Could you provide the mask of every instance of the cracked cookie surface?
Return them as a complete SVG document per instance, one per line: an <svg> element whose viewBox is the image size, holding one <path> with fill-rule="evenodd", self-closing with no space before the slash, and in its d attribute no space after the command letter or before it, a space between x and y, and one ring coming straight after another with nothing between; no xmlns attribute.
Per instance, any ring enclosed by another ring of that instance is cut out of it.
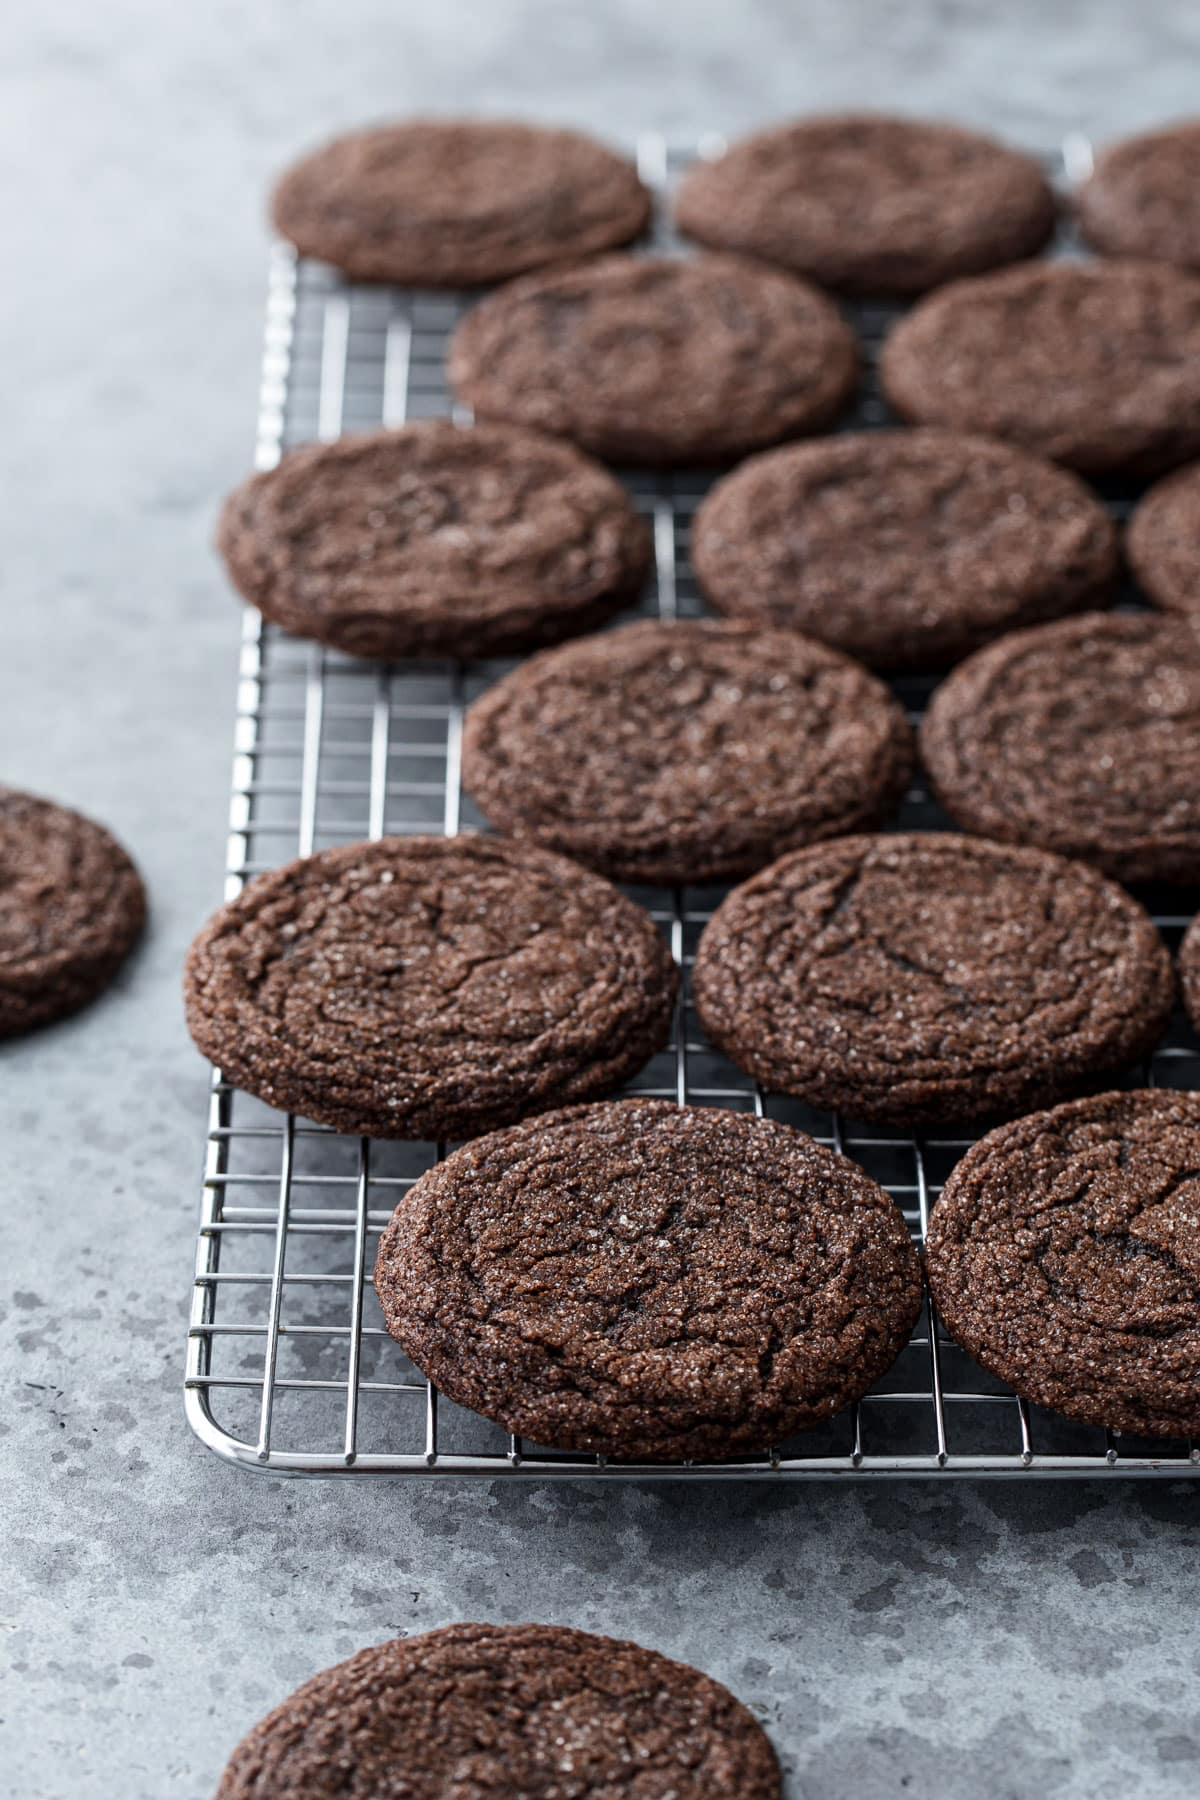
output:
<svg viewBox="0 0 1200 1800"><path fill-rule="evenodd" d="M1193 121L1121 140L1099 152L1093 174L1077 191L1076 206L1081 232L1093 247L1110 256L1143 258L1200 270L1200 122Z"/></svg>
<svg viewBox="0 0 1200 1800"><path fill-rule="evenodd" d="M1141 588L1154 605L1168 612L1200 618L1200 466L1188 466L1153 486L1136 507L1125 537L1125 555Z"/></svg>
<svg viewBox="0 0 1200 1800"><path fill-rule="evenodd" d="M350 133L316 149L285 172L274 192L271 209L276 228L306 255L334 264L355 280L392 282L423 287L468 286L507 278L529 269L606 249L636 237L648 220L652 203L632 164L581 133L500 122L417 120Z"/></svg>
<svg viewBox="0 0 1200 1800"><path fill-rule="evenodd" d="M903 795L912 767L912 736L906 717L885 686L848 658L795 633L692 621L639 623L544 654L506 677L469 710L464 738L464 783L494 824L510 835L542 843L620 880L666 885L738 879L792 847L875 825L888 817Z"/></svg>
<svg viewBox="0 0 1200 1800"><path fill-rule="evenodd" d="M914 294L936 284L1033 255L1052 235L1056 213L1053 195L1036 161L985 137L950 126L879 115L857 114L810 119L771 129L735 142L720 158L695 164L681 183L675 214L682 230L699 241L789 267L827 287L855 294Z"/></svg>
<svg viewBox="0 0 1200 1800"><path fill-rule="evenodd" d="M932 1215L925 1253L931 1289L947 1329L974 1358L1031 1402L1091 1423L1140 1435L1186 1437L1200 1433L1200 1095L1147 1089L1094 1096L1004 1126L973 1146L954 1170Z"/></svg>
<svg viewBox="0 0 1200 1800"><path fill-rule="evenodd" d="M81 1009L109 984L143 930L146 908L144 887L131 859L106 829L76 812L19 790L0 787L0 1039L15 1035Z"/></svg>
<svg viewBox="0 0 1200 1800"><path fill-rule="evenodd" d="M637 1645L559 1626L464 1624L377 1645L311 1678L250 1732L235 1752L223 1776L216 1800L376 1800L385 1794L408 1800L494 1800L506 1795L533 1800L625 1800L780 1800L780 1774L770 1743L756 1719L727 1689L700 1671Z"/></svg>
<svg viewBox="0 0 1200 1800"><path fill-rule="evenodd" d="M1148 915L1127 893L1095 871L1057 856L948 834L848 838L794 853L735 889L705 928L697 955L692 989L707 1036L766 1087L868 1120L906 1125L960 1122L1063 1098L1148 1054L1167 1024L1174 988L1170 958Z"/></svg>
<svg viewBox="0 0 1200 1800"><path fill-rule="evenodd" d="M1033 844L1092 863L1124 881L1200 881L1200 630L1192 620L1133 614L1088 614L1008 636L965 661L936 691L922 723L919 747L937 798L958 823L993 839Z"/></svg>
<svg viewBox="0 0 1200 1800"><path fill-rule="evenodd" d="M1023 451L988 439L932 430L858 432L766 453L743 465L716 485L697 513L692 534L692 561L703 589L720 613L808 633L882 670L922 669L951 662L1006 630L1059 616L1104 598L1116 579L1116 532L1103 508L1077 477Z"/></svg>
<svg viewBox="0 0 1200 1800"><path fill-rule="evenodd" d="M286 630L353 654L384 659L499 656L517 653L590 629L636 597L650 562L650 537L623 488L608 472L563 442L515 427L463 427L432 420L293 451L277 468L251 477L227 497L216 539L233 581L245 599Z"/></svg>
<svg viewBox="0 0 1200 1800"><path fill-rule="evenodd" d="M955 282L924 299L893 329L884 346L880 371L887 398L910 422L995 435L1092 475L1117 471L1145 478L1200 454L1200 280L1163 265L1131 262L1051 262L1034 264Z"/></svg>
<svg viewBox="0 0 1200 1800"><path fill-rule="evenodd" d="M348 1133L400 1138L459 1139L547 1108L608 1093L637 1071L669 1034L677 977L668 949L650 917L607 882L558 856L485 837L387 839L324 851L257 878L206 925L189 952L184 982L188 1024L196 1043L232 1083L274 1105Z"/></svg>
<svg viewBox="0 0 1200 1800"><path fill-rule="evenodd" d="M836 417L856 384L857 352L854 336L829 300L797 278L731 257L707 255L687 260L614 256L523 279L490 295L468 314L451 341L448 368L453 388L481 417L505 419L565 436L606 459L649 463L712 462L822 427Z"/></svg>
<svg viewBox="0 0 1200 1800"><path fill-rule="evenodd" d="M443 1393L535 1443L632 1459L716 1458L767 1449L797 1430L815 1425L860 1396L888 1368L905 1343L921 1302L918 1262L902 1217L888 1195L855 1164L782 1124L741 1114L643 1099L566 1110L472 1143L420 1178L382 1236L374 1279L389 1331Z"/></svg>

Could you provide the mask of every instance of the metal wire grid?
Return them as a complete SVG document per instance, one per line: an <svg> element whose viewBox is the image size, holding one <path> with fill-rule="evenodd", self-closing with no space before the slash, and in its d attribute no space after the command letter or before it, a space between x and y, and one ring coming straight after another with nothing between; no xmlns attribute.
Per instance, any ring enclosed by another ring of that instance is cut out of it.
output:
<svg viewBox="0 0 1200 1800"><path fill-rule="evenodd" d="M186 1408L193 1429L220 1456L248 1468L287 1475L460 1475L551 1478L859 1478L940 1474L1059 1476L1198 1474L1200 1448L1130 1441L1034 1411L971 1363L925 1310L896 1367L857 1407L766 1455L719 1464L632 1465L534 1448L440 1399L385 1331L371 1284L375 1241L404 1192L448 1147L353 1140L273 1112L214 1075L187 1361ZM412 669L369 665L290 638L248 611L243 626L226 886L229 898L254 874L333 843L405 833L482 827L460 785L463 710L508 664ZM467 297L352 287L278 246L271 257L256 464L267 469L294 443L452 411L443 375L445 346ZM687 996L687 969L720 891L635 891L666 933L685 975L672 1041L629 1092L756 1111L797 1125L859 1162L894 1195L919 1242L943 1180L972 1139L891 1135L763 1092L706 1044ZM691 519L708 483L701 475L630 472L627 483L653 527L657 572L642 610L661 617L695 616L703 610L686 555ZM1182 1016L1140 1080L1200 1088L1200 1047ZM649 136L638 145L643 176L665 190L688 158ZM858 306L853 315L870 363L895 312L884 306ZM897 828L930 830L948 823L919 786L909 793ZM888 423L888 412L869 374L851 427ZM917 715L932 683L901 682L901 696ZM1191 914L1157 910L1159 927L1176 940ZM1086 144L1064 146L1069 175L1087 164Z"/></svg>

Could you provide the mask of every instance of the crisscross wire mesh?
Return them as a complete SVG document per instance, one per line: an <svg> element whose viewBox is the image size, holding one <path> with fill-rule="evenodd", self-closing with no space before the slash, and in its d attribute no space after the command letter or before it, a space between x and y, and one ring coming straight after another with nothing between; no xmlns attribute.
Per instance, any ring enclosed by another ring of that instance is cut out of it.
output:
<svg viewBox="0 0 1200 1800"><path fill-rule="evenodd" d="M241 1466L290 1475L458 1475L552 1478L869 1478L931 1474L1094 1476L1200 1474L1200 1451L1189 1444L1138 1443L1035 1412L982 1372L944 1335L926 1304L908 1347L877 1389L829 1425L760 1456L718 1465L623 1465L528 1446L440 1399L386 1333L370 1282L377 1238L404 1192L448 1147L348 1139L270 1110L214 1075L186 1370L187 1416L206 1445ZM384 668L292 639L247 612L241 650L225 896L255 874L328 845L391 834L484 828L460 787L460 749L464 708L511 664ZM445 345L469 297L351 286L279 246L271 257L256 462L269 469L293 444L452 412L444 375ZM635 892L663 928L685 976L671 1043L627 1091L751 1111L788 1121L856 1159L894 1195L918 1241L941 1186L969 1137L896 1135L765 1093L706 1044L688 998L687 975L699 935L721 892L690 889ZM631 470L624 477L653 530L657 565L642 610L667 619L704 612L688 559L689 527L709 478ZM1200 1046L1181 1016L1147 1070L1131 1071L1129 1081L1200 1087ZM642 175L663 193L690 157L651 135L638 144ZM870 366L895 311L865 304L851 309ZM934 830L948 823L919 785L909 792L896 827ZM886 425L890 416L869 371L850 428ZM1155 918L1173 946L1190 918L1169 898ZM933 682L914 678L896 686L915 717ZM1087 161L1086 144L1064 146L1070 174ZM1116 490L1106 497L1120 515L1132 498Z"/></svg>

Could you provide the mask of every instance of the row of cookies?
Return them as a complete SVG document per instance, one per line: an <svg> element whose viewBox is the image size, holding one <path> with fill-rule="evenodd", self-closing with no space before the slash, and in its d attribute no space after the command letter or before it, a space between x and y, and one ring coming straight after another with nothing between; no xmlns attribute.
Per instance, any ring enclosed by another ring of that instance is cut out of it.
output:
<svg viewBox="0 0 1200 1800"><path fill-rule="evenodd" d="M719 1460L768 1452L862 1397L902 1352L922 1305L921 1265L895 1203L854 1161L777 1122L740 1113L635 1099L568 1109L474 1140L419 1180L382 1235L374 1280L388 1330L442 1393L532 1443L638 1461ZM1080 1421L1139 1436L1187 1439L1199 1434L1196 1206L1200 1096L1152 1088L1091 1095L995 1128L967 1152L950 1175L930 1219L924 1258L931 1293L947 1329L976 1361L1027 1401Z"/></svg>
<svg viewBox="0 0 1200 1800"><path fill-rule="evenodd" d="M428 421L295 450L278 468L250 477L224 503L217 538L231 578L244 597L285 629L347 652L384 659L511 656L592 629L636 599L653 558L650 537L622 486L598 464L559 439L520 427ZM1078 476L1027 451L970 433L912 428L846 433L753 456L715 484L691 520L689 551L702 592L724 616L813 635L887 673L943 668L1004 632L1109 604L1119 584L1121 547L1110 515ZM1154 485L1134 513L1123 547L1145 597L1163 611L1187 617L1200 611L1200 467L1188 467Z"/></svg>
<svg viewBox="0 0 1200 1800"><path fill-rule="evenodd" d="M736 623L645 625L547 650L496 686L471 712L465 741L464 781L493 822L625 880L670 884L736 879L791 847L883 822L903 794L911 769L910 736L884 686L838 651L859 650L877 667L938 666L973 651L936 693L922 728L921 749L938 797L954 820L989 837L1077 854L1125 880L1200 880L1200 641L1186 603L1200 596L1200 538L1188 528L1200 499L1200 470L1184 470L1150 493L1129 530L1130 558L1166 613L1097 613L1117 588L1118 547L1111 519L1072 473L987 439L918 431L853 434L762 455L719 482L695 516L689 549L707 595ZM245 595L290 630L382 658L476 651L515 653L595 625L635 597L650 559L649 536L617 482L570 447L541 434L435 421L299 451L236 491L224 508L219 536L232 576Z"/></svg>
<svg viewBox="0 0 1200 1800"><path fill-rule="evenodd" d="M467 1404L541 1436L648 1446L651 1455L722 1444L721 1422L787 1429L825 1415L829 1396L853 1392L864 1368L883 1367L920 1301L915 1257L894 1208L853 1165L781 1126L728 1114L629 1102L572 1111L480 1141L427 1176L385 1234L375 1277L389 1323L413 1354ZM1064 1410L1162 1434L1196 1429L1193 1176L1200 1142L1200 1099L1162 1093L1108 1095L1024 1120L989 1136L960 1163L934 1214L926 1260L940 1309L959 1340L1020 1393ZM348 1770L364 1793L384 1790L401 1762L414 1793L440 1795L466 1775L509 1793L609 1793L615 1790L779 1800L780 1769L760 1724L726 1689L696 1670L639 1647L560 1627L464 1625L372 1647L309 1680L257 1725L231 1755L217 1798L344 1792ZM556 1283L576 1297L569 1316L546 1300ZM1006 1295L1000 1328L987 1296ZM704 1205L707 1188L736 1204Z"/></svg>
<svg viewBox="0 0 1200 1800"><path fill-rule="evenodd" d="M920 1305L919 1264L894 1203L855 1164L768 1120L647 1100L557 1107L610 1093L688 1021L678 1005L678 972L652 919L600 877L538 848L489 837L394 839L326 851L255 881L202 932L188 959L186 1011L196 1043L243 1089L347 1133L470 1140L408 1192L382 1242L375 1277L389 1330L445 1395L542 1444L636 1458L720 1457L765 1448L860 1397L901 1351ZM694 1002L709 1038L768 1088L887 1125L964 1123L1062 1101L1147 1056L1160 1035L1175 992L1170 956L1134 898L1099 872L1045 852L934 834L841 838L790 854L733 891L704 930L694 964ZM1108 1192L1088 1175L1052 1223L1090 1259L1090 1280L1105 1290L1117 1355L1074 1397L1060 1356L1014 1366L1009 1301L1003 1288L972 1286L974 1324L961 1340L1023 1393L1083 1418L1128 1430L1200 1429L1170 1371L1195 1353L1200 1326L1186 1295L1193 1175L1174 1150L1200 1142L1200 1098L1154 1093L1074 1102L1021 1122L1042 1147L1076 1120L1084 1150L1107 1121L1160 1150L1154 1197L1137 1174ZM1040 1233L1009 1203L1009 1287L1035 1286L1066 1332L1078 1298L1030 1252ZM1174 1331L1129 1346L1119 1307L1157 1304L1174 1283ZM952 1176L933 1218L972 1208L969 1157ZM1166 1233L1181 1241L1179 1272L1133 1253ZM950 1288L981 1240L968 1230L942 1257Z"/></svg>
<svg viewBox="0 0 1200 1800"><path fill-rule="evenodd" d="M860 360L855 336L828 298L798 277L727 255L707 253L688 259L613 255L530 275L496 289L470 310L451 341L447 369L456 394L479 418L550 430L609 460L670 466L727 460L834 424L857 392ZM1162 264L1114 261L1039 261L947 284L919 302L891 328L878 366L884 395L908 422L994 435L1093 475L1152 476L1200 454L1200 278Z"/></svg>
<svg viewBox="0 0 1200 1800"><path fill-rule="evenodd" d="M492 835L385 839L321 852L259 877L215 915L193 943L186 972L187 1020L198 1046L240 1087L277 1107L355 1135L456 1141L552 1107L609 1095L666 1045L677 1022L678 970L651 916L607 881L561 856ZM841 837L790 853L731 892L703 929L694 964L692 995L707 1036L767 1089L876 1123L939 1126L1019 1111L1065 1097L1148 1056L1160 1039L1175 996L1172 960L1146 912L1130 894L1094 869L1046 852L944 833ZM1184 952L1194 1002L1195 932Z"/></svg>
<svg viewBox="0 0 1200 1800"><path fill-rule="evenodd" d="M1197 285L1187 270L1200 229L1187 178L1199 153L1200 131L1191 125L1109 153L1080 195L1080 211L1097 242L1123 257L1086 264L1022 260L1042 249L1055 224L1055 200L1035 162L970 133L908 121L855 117L808 121L751 139L686 175L677 204L679 223L710 250L688 261L596 253L627 240L643 225L650 204L631 167L587 139L519 127L417 123L354 135L306 158L276 191L275 221L303 249L368 279L507 283L473 309L453 341L448 369L458 396L480 416L547 428L613 460L669 463L722 460L831 423L854 390L858 357L852 332L813 282L838 291L918 293L947 282L898 326L882 357L883 387L898 412L919 423L988 431L1088 471L1163 469L1200 451L1196 422Z"/></svg>
<svg viewBox="0 0 1200 1800"><path fill-rule="evenodd" d="M784 267L840 293L914 295L951 280L1023 260L1046 247L1060 208L1038 162L979 134L950 126L864 113L811 118L760 132L696 167L684 179L673 213L680 229L700 243ZM503 123L418 120L349 133L306 156L282 177L271 201L274 224L304 254L337 266L353 280L428 287L471 287L622 246L644 231L654 198L625 160L578 132ZM1075 217L1088 244L1105 255L1159 261L1200 270L1200 126L1184 123L1112 145L1073 197Z"/></svg>
<svg viewBox="0 0 1200 1800"><path fill-rule="evenodd" d="M914 766L908 720L886 686L854 660L800 633L732 623L637 623L542 652L496 683L467 713L462 780L491 822L509 834L556 849L617 879L670 886L738 879L787 850L874 826L891 818ZM1079 858L1128 883L1200 884L1200 634L1193 623L1146 613L1087 613L1003 636L966 659L934 690L919 728L920 754L935 794L952 821L981 836Z"/></svg>

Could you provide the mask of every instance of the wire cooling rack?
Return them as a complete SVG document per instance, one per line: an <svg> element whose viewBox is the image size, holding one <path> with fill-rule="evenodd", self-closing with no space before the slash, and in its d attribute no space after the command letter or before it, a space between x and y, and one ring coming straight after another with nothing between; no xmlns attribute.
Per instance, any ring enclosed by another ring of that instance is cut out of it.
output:
<svg viewBox="0 0 1200 1800"><path fill-rule="evenodd" d="M1131 1441L1035 1411L985 1374L946 1337L927 1304L907 1348L878 1388L835 1420L764 1455L720 1464L632 1465L534 1448L440 1399L385 1331L371 1283L376 1240L405 1191L448 1147L349 1139L274 1112L214 1076L186 1372L186 1414L201 1440L231 1463L275 1474L572 1478L868 1478L923 1475L1015 1476L1176 1475L1200 1473L1200 1447ZM386 668L294 640L247 611L241 648L226 898L257 873L331 844L392 834L483 828L460 786L460 751L464 708L511 664ZM355 286L276 247L270 269L256 464L269 469L293 444L452 412L444 377L445 345L468 297ZM970 1138L896 1136L765 1093L707 1045L687 996L686 977L700 931L721 897L719 889L633 890L664 929L686 976L671 1044L628 1091L779 1117L851 1156L893 1194L918 1242L942 1184ZM687 556L691 520L709 482L703 475L626 472L629 488L653 527L657 569L642 611L665 618L697 616L703 609ZM1200 1046L1181 1016L1149 1067L1129 1080L1200 1088ZM638 145L642 175L662 193L688 159L650 136ZM897 823L900 829L936 829L948 823L922 788L912 789ZM895 310L866 304L852 310L870 365ZM889 413L869 373L851 427L887 424ZM1177 897L1155 918L1173 944L1190 918ZM1069 142L1057 170L1076 177L1088 165L1087 145ZM914 679L897 687L915 717L933 683ZM1114 510L1127 512L1131 496L1112 493Z"/></svg>

